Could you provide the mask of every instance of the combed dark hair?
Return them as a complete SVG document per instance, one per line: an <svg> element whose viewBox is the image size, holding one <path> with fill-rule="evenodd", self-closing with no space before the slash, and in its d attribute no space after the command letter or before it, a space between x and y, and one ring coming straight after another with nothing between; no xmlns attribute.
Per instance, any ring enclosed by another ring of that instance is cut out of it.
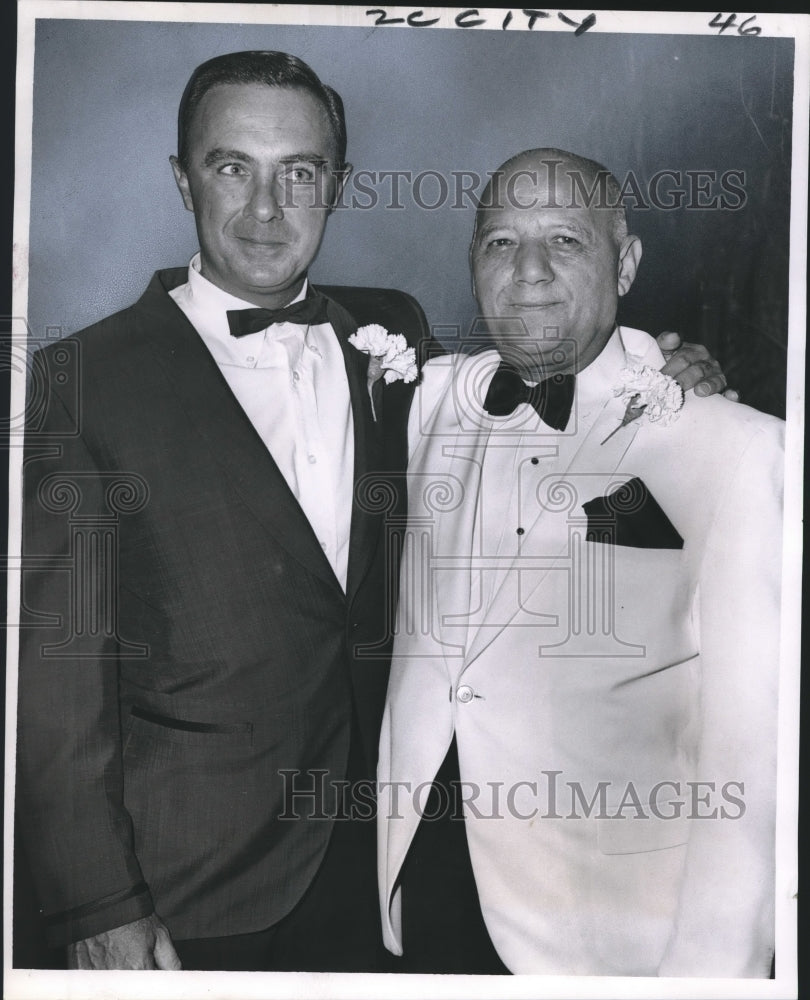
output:
<svg viewBox="0 0 810 1000"><path fill-rule="evenodd" d="M178 117L178 160L185 171L188 167L189 131L194 112L207 91L217 85L258 83L273 87L299 88L309 92L320 102L327 114L335 141L338 171L344 169L347 143L345 117L342 99L335 90L323 84L311 68L300 59L287 53L272 51L242 51L214 57L197 67L190 78L180 101Z"/></svg>

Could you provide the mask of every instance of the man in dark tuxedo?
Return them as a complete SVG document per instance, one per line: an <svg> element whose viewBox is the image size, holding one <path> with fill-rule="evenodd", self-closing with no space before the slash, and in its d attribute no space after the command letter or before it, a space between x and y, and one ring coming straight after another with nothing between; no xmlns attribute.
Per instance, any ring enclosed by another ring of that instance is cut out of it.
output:
<svg viewBox="0 0 810 1000"><path fill-rule="evenodd" d="M137 304L35 355L25 473L23 614L19 683L18 812L51 944L67 945L71 967L370 971L380 967L381 931L376 901L374 829L369 802L386 687L396 574L396 519L404 517L407 419L417 358L391 358L393 381L370 378L369 355L349 341L361 326L373 323L405 337L410 350L430 340L421 307L403 292L360 288L313 288L306 276L349 171L342 100L301 61L284 53L248 52L216 57L196 69L180 102L178 155L171 163L185 205L195 216L201 250L186 268L157 272ZM705 351L683 378L699 379Z"/></svg>
<svg viewBox="0 0 810 1000"><path fill-rule="evenodd" d="M374 321L416 343L429 337L421 308L402 292L351 288L314 290L306 276L347 173L342 102L299 59L279 53L242 53L216 58L194 72L180 107L178 156L171 161L185 205L195 214L201 250L188 269L159 271L137 304L37 356L33 384L47 410L30 434L26 466L25 557L50 559L49 566L25 573L19 711L18 808L52 945L69 944L71 964L81 967L178 967L216 968L373 969L381 940L376 909L373 824L362 819L331 822L338 811L334 781L372 779L387 670L388 566L382 519L403 501L396 493L374 508L374 476L390 484L405 467L405 423L414 383L380 381L371 404L367 375L369 356L348 342L361 324ZM53 572L54 557L71 562L69 572ZM294 301L290 318L271 314Z"/></svg>

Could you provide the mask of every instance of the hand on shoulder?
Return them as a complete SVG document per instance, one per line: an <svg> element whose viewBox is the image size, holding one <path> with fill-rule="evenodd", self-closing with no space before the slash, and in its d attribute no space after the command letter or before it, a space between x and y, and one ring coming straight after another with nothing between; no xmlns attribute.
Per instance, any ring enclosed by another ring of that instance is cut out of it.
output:
<svg viewBox="0 0 810 1000"><path fill-rule="evenodd" d="M693 388L696 395L703 397L722 392L725 398L735 402L739 401L739 395L736 390L728 388L726 379L719 364L702 344L683 343L679 333L668 331L659 334L656 340L667 361L661 372L674 378L685 392Z"/></svg>

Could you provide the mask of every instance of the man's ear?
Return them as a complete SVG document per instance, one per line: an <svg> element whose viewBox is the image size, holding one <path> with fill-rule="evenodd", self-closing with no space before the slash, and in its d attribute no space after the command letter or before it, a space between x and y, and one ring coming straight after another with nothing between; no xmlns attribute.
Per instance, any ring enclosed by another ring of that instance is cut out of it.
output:
<svg viewBox="0 0 810 1000"><path fill-rule="evenodd" d="M629 235L623 239L620 249L618 263L617 285L619 297L625 295L630 289L636 276L637 271L642 255L642 245L640 240L637 236Z"/></svg>
<svg viewBox="0 0 810 1000"><path fill-rule="evenodd" d="M333 171L332 173L335 180L335 187L329 211L332 213L340 202L344 188L353 170L353 165L349 163L345 163L344 167L339 171Z"/></svg>
<svg viewBox="0 0 810 1000"><path fill-rule="evenodd" d="M468 265L470 277L472 294L476 302L478 302L475 274L474 261L474 251L477 233L477 224L474 228L473 236L468 249Z"/></svg>
<svg viewBox="0 0 810 1000"><path fill-rule="evenodd" d="M177 157L172 154L170 161L177 186L181 194L185 208L193 214L194 208L188 178Z"/></svg>

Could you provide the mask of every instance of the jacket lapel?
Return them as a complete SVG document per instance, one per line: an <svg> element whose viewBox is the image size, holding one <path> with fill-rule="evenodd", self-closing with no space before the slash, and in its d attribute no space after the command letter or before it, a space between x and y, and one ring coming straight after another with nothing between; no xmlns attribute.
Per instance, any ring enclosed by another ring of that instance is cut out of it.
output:
<svg viewBox="0 0 810 1000"><path fill-rule="evenodd" d="M379 540L381 518L386 510L375 510L373 482L384 475L384 456L382 432L384 415L380 404L376 408L376 421L373 414L367 382L369 357L349 343L349 337L356 332L358 325L351 315L333 299L327 299L327 314L342 350L348 379L352 409L354 437L354 495L352 504L351 527L347 580L347 597L350 602L364 577Z"/></svg>
<svg viewBox="0 0 810 1000"><path fill-rule="evenodd" d="M306 517L265 445L237 401L204 343L185 315L167 293L187 279L187 269L172 269L157 273L137 305L138 322L151 343L151 353L169 381L171 394L200 437L212 463L274 539L308 570L338 588L339 583Z"/></svg>
<svg viewBox="0 0 810 1000"><path fill-rule="evenodd" d="M570 460L552 474L543 492L548 500L547 504L540 504L537 515L526 531L520 555L501 579L484 617L484 623L471 639L465 666L477 658L512 621L522 608L526 606L548 575L569 552L570 520L582 514L581 502L588 497L579 496L578 486L586 481L602 483L602 491L618 470L638 430L639 423L631 424L602 444L607 435L620 424L626 406L612 396L605 403L594 419L581 444L571 455ZM521 585L519 601L517 593L517 572L531 573L526 588ZM570 497L571 503L558 510L557 499ZM562 484L557 491L554 484Z"/></svg>
<svg viewBox="0 0 810 1000"><path fill-rule="evenodd" d="M187 268L159 270L135 308L138 326L150 343L150 352L171 386L171 395L203 441L207 456L275 540L310 571L338 588L339 584L310 524L268 450L237 401L202 339L167 293L187 280ZM341 347L348 379L353 418L355 495L353 499L346 597L352 599L368 570L381 536L380 526L388 508L375 503L374 483L383 483L390 474L385 437L385 390L374 420L367 383L368 356L347 342L359 326L350 313L327 295L327 315ZM387 386L389 395L399 387Z"/></svg>
<svg viewBox="0 0 810 1000"><path fill-rule="evenodd" d="M482 554L476 550L476 528L481 516L482 472L490 431L482 429L472 443L469 435L459 437L453 450L449 471L451 484L456 480L462 484L463 494L468 499L461 507L447 512L438 519L435 549L445 561L445 569L431 579L430 584L435 600L438 630L443 639L443 650L449 674L452 678L462 670L465 650L477 627L471 620L484 612L481 603L486 575L472 562ZM472 553L472 559L458 558L458 553Z"/></svg>

